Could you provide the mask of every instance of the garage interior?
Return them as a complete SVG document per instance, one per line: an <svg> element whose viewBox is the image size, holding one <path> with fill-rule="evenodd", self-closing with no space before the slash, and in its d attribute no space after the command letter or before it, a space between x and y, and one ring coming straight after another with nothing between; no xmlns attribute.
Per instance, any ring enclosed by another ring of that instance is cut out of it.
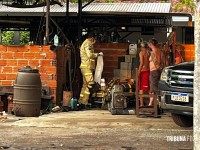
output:
<svg viewBox="0 0 200 150"><path fill-rule="evenodd" d="M126 3L121 4L113 3L99 4L90 2L86 4L82 4L80 0L78 4L67 3L62 7L56 4L50 6L50 14L46 13L46 7L30 8L15 8L2 5L1 8L0 20L1 22L0 27L1 31L14 30L16 33L22 31L30 31L30 41L33 41L34 45L42 46L48 29L48 44L52 52L54 52L56 56L56 80L57 84L56 89L56 106L61 104L63 97L63 91L68 90L72 91L74 97L79 98L79 95L82 84L80 81L81 75L79 68L80 63L79 48L82 42L85 38L86 33L93 30L96 34L97 43L95 45L95 52L104 52L104 70L102 76L106 81L107 83L114 78L114 70L119 69L120 61L120 57L127 55L127 52L130 44L136 44L140 38L147 40L153 37L157 38L160 43L168 43L168 46L174 44L173 37L169 36L172 31L172 16L189 16L191 19L191 14L173 13L171 11L171 7L170 3L157 3L153 5L150 3L138 3L140 4ZM133 71L128 75L123 76L122 80L128 77L135 78L135 74L134 71L138 64L137 57L135 54L135 59L132 67L131 68ZM52 49L53 42L53 38L56 33L59 36L60 46L55 49Z"/></svg>

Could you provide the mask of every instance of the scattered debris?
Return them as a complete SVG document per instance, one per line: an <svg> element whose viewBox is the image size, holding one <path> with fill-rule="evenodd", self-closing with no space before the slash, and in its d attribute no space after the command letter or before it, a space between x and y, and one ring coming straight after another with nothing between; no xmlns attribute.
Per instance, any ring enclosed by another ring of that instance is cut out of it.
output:
<svg viewBox="0 0 200 150"><path fill-rule="evenodd" d="M52 110L53 112L57 112L61 110L62 109L58 106L54 107Z"/></svg>
<svg viewBox="0 0 200 150"><path fill-rule="evenodd" d="M6 122L7 120L7 115L5 111L3 111L0 115L1 115L0 120L1 118L1 122Z"/></svg>
<svg viewBox="0 0 200 150"><path fill-rule="evenodd" d="M1 147L0 145L0 149L9 149L10 147L10 145L2 145Z"/></svg>

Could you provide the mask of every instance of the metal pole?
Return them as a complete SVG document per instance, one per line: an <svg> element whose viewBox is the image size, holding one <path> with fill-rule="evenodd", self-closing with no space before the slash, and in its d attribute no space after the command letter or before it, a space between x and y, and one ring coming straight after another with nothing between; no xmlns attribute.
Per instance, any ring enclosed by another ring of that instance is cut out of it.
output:
<svg viewBox="0 0 200 150"><path fill-rule="evenodd" d="M78 39L79 45L82 41L82 0L78 0Z"/></svg>
<svg viewBox="0 0 200 150"><path fill-rule="evenodd" d="M46 0L46 33L45 33L47 45L49 42L49 26L50 20L49 22L50 18L49 20L50 12L50 0Z"/></svg>
<svg viewBox="0 0 200 150"><path fill-rule="evenodd" d="M66 3L66 21L68 27L69 24L69 0L67 0Z"/></svg>

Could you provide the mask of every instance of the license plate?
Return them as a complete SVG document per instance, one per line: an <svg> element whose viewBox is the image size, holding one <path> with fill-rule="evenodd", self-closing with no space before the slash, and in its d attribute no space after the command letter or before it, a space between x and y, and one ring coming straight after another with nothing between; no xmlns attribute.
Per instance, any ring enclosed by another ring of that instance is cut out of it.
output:
<svg viewBox="0 0 200 150"><path fill-rule="evenodd" d="M189 95L186 93L182 93L174 92L172 93L171 94L171 99L172 101L185 102L189 102Z"/></svg>

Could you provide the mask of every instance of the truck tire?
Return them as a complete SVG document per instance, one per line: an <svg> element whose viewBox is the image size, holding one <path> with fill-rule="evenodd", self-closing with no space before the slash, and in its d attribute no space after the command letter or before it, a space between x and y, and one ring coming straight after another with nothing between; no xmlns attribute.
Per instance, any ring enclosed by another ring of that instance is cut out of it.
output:
<svg viewBox="0 0 200 150"><path fill-rule="evenodd" d="M193 117L192 116L188 116L184 115L174 114L172 112L171 116L172 115L173 120L178 126L183 127L192 127L193 125Z"/></svg>

